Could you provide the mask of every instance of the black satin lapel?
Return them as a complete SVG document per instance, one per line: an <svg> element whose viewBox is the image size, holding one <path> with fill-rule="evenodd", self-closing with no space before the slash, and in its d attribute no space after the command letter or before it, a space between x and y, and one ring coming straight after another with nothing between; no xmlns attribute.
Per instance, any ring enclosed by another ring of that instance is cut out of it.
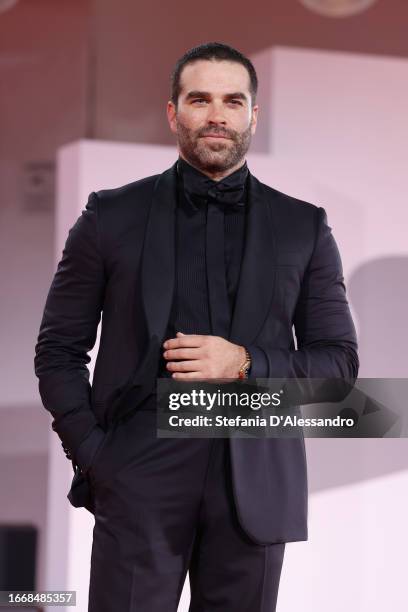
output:
<svg viewBox="0 0 408 612"><path fill-rule="evenodd" d="M161 174L157 181L154 192L145 235L142 259L141 286L143 303L150 337L156 336L160 343L165 332L169 317L173 294L175 274L175 220L177 197L177 161L172 167Z"/></svg>
<svg viewBox="0 0 408 612"><path fill-rule="evenodd" d="M249 175L249 206L247 217L246 239L235 306L232 320L229 340L235 343L242 344L247 346L254 343L270 308L274 292L276 271L275 262L275 234L273 226L272 212L261 183L254 176Z"/></svg>

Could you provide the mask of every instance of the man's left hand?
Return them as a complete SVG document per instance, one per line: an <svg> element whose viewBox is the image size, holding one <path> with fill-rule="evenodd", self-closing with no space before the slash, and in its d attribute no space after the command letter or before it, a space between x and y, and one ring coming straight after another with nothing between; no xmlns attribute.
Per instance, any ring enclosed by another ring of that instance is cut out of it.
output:
<svg viewBox="0 0 408 612"><path fill-rule="evenodd" d="M164 351L163 355L167 362L167 370L173 373L171 377L179 380L221 378L238 378L239 367L244 363L246 356L244 347L230 342L219 336L186 334L177 331L176 338L168 339L163 343Z"/></svg>

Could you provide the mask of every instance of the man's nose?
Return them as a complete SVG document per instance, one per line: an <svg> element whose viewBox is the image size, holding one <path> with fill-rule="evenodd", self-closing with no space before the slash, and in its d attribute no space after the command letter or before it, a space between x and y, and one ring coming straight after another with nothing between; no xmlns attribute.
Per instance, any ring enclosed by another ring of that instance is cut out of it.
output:
<svg viewBox="0 0 408 612"><path fill-rule="evenodd" d="M207 118L210 123L217 124L221 124L225 125L226 123L226 119L223 110L222 106L216 104L213 104L209 105Z"/></svg>

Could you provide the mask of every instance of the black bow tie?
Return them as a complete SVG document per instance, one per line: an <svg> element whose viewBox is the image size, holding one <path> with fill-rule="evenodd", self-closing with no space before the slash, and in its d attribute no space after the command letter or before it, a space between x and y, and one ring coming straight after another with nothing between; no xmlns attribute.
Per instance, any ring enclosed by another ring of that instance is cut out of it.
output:
<svg viewBox="0 0 408 612"><path fill-rule="evenodd" d="M196 209L207 201L215 203L222 206L245 206L245 193L246 181L248 174L248 170L246 162L237 170L220 181L214 181L189 164L180 157L177 166L179 172L182 177L185 195L192 206Z"/></svg>

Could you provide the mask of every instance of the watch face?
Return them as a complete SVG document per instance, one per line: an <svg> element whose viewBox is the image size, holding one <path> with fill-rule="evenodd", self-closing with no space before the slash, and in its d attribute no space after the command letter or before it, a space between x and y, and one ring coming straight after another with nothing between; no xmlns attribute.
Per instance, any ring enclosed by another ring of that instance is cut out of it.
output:
<svg viewBox="0 0 408 612"><path fill-rule="evenodd" d="M330 17L347 17L361 12L373 5L378 0L300 0L301 3L307 8L319 14Z"/></svg>

